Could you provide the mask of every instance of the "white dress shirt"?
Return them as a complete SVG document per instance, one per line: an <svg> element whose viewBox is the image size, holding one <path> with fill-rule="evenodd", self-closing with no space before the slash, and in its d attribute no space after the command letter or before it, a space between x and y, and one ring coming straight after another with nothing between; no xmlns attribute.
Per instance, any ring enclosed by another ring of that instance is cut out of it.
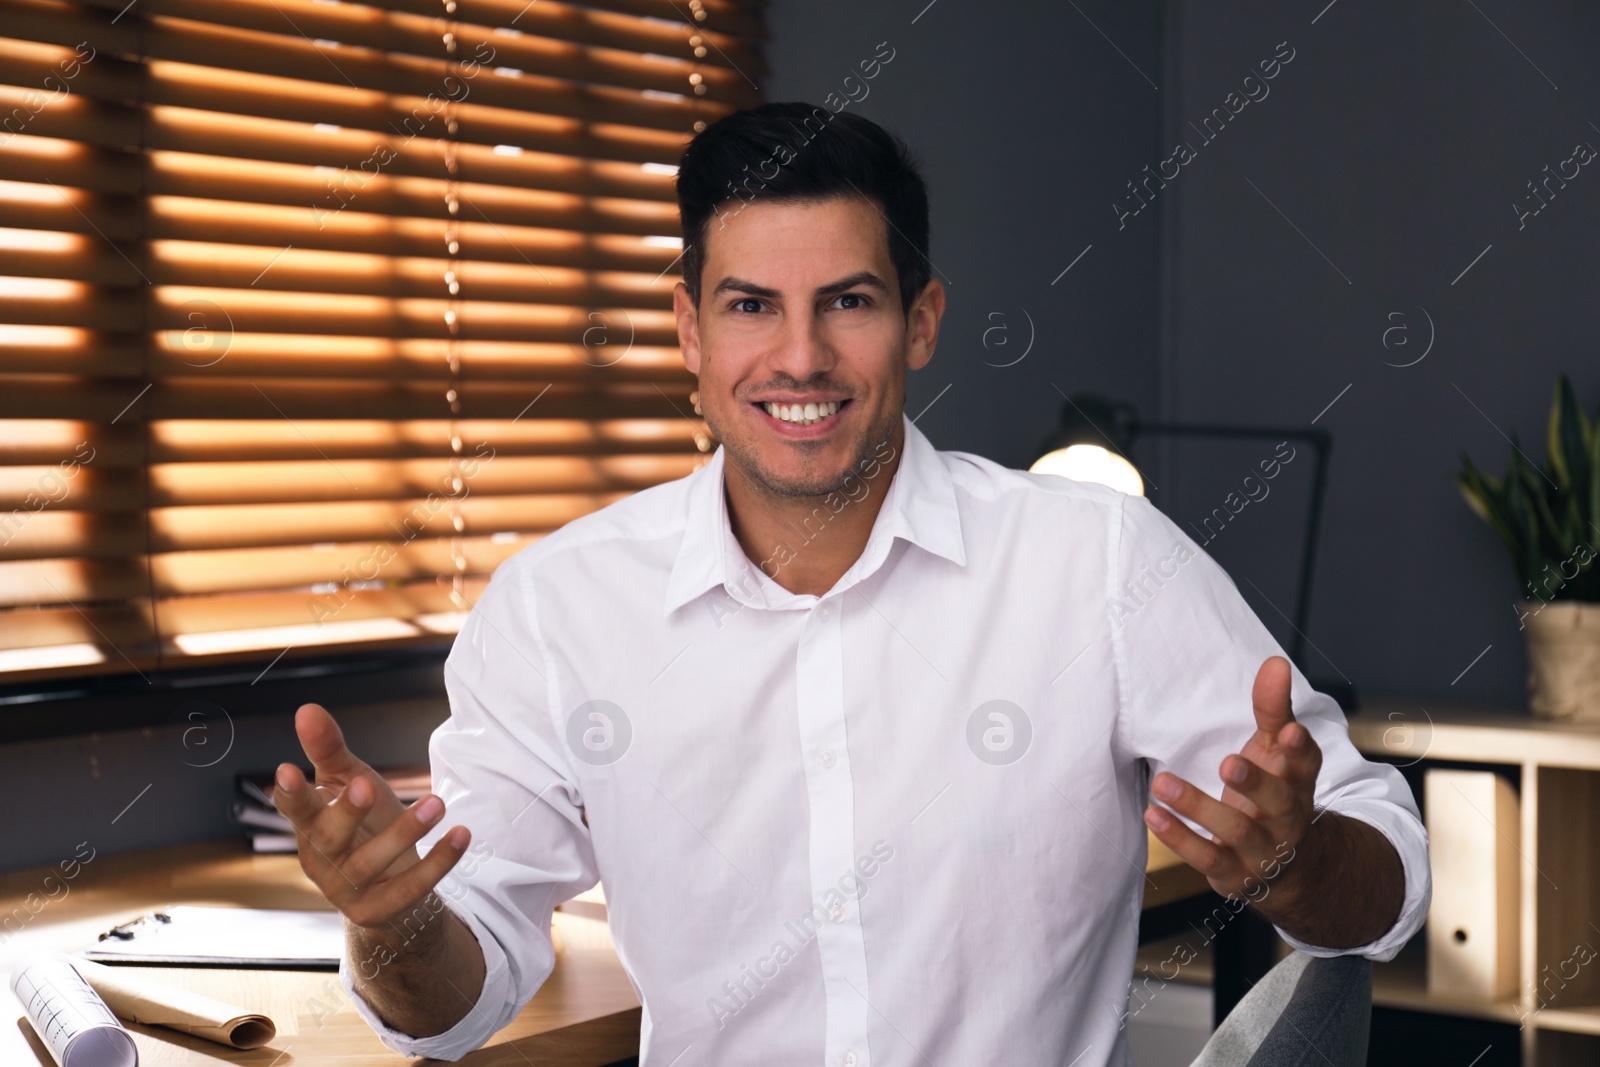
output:
<svg viewBox="0 0 1600 1067"><path fill-rule="evenodd" d="M1282 652L1218 565L1146 500L1090 484L1012 470L971 454L939 451L906 419L903 459L892 478L876 468L837 499L886 493L863 554L823 597L790 593L746 556L728 524L722 448L691 476L645 490L554 532L501 565L457 638L444 668L452 714L430 738L433 784L448 812L418 846L424 851L452 824L469 826L475 844L439 892L480 941L488 972L475 1008L449 1032L419 1040L387 1028L340 970L353 1002L389 1048L411 1055L456 1059L509 1023L552 971L551 909L602 880L616 947L643 1004L642 1065L897 1067L1010 1063L1086 1067L1129 1062L1125 1026L1142 896L1149 778L1164 768L1220 796L1220 761L1252 735L1251 685L1262 660ZM1291 703L1324 752L1317 804L1376 826L1397 848L1407 886L1399 921L1377 941L1345 952L1388 960L1421 927L1430 894L1425 833L1402 775L1358 755L1339 707L1294 671ZM833 504L796 529L790 551L829 535ZM1345 954L1289 941L1314 955Z"/></svg>

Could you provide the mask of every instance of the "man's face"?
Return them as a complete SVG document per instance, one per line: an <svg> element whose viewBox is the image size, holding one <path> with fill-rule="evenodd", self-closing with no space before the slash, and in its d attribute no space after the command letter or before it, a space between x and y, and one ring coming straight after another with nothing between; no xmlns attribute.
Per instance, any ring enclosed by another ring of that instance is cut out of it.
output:
<svg viewBox="0 0 1600 1067"><path fill-rule="evenodd" d="M708 229L698 309L681 283L674 294L679 334L687 368L698 376L701 410L732 461L757 485L778 496L821 496L834 491L891 436L902 418L906 368L921 368L931 356L943 307L943 289L933 281L916 302L909 317L901 311L897 276L888 252L886 221L871 202L851 197L790 204L757 202L713 218Z"/></svg>

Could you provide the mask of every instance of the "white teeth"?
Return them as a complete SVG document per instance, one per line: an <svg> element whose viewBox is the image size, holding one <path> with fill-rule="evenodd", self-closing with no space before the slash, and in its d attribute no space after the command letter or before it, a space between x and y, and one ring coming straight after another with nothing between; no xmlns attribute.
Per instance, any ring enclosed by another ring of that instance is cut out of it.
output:
<svg viewBox="0 0 1600 1067"><path fill-rule="evenodd" d="M802 425L809 425L834 414L839 410L840 402L833 402L798 404L784 404L768 402L763 405L769 415L778 419Z"/></svg>

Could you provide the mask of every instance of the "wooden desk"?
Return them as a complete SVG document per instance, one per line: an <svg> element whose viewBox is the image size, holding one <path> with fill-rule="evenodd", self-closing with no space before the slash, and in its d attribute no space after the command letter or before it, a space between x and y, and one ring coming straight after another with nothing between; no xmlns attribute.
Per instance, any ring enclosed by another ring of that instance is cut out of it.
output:
<svg viewBox="0 0 1600 1067"><path fill-rule="evenodd" d="M1147 880L1142 908L1146 911L1210 892L1209 884L1205 877L1187 864L1152 834L1148 834L1148 853L1146 872Z"/></svg>
<svg viewBox="0 0 1600 1067"><path fill-rule="evenodd" d="M8 972L13 959L36 948L76 949L91 941L102 931L156 906L180 902L278 908L327 907L291 855L252 855L242 840L225 839L119 856L96 857L82 868L65 893L33 914L21 931L0 943L0 971ZM142 1067L248 1064L257 1067L365 1067L413 1062L385 1048L351 1005L333 972L227 970L199 968L128 968L271 1016L279 1035L263 1049L236 1050L164 1028L127 1024L138 1045ZM482 1048L459 1061L471 1067L597 1067L637 1055L641 1010L631 985L616 956L594 929L597 920L558 912L555 920L567 943L550 978L517 1018ZM1204 879L1152 837L1145 908L1169 905L1208 888ZM52 1067L54 1062L7 988L0 994L11 1007L11 1023L0 1027L0 1065ZM0 874L0 920L20 908L30 892L44 897L43 879L54 867Z"/></svg>
<svg viewBox="0 0 1600 1067"><path fill-rule="evenodd" d="M97 857L83 866L64 897L52 882L56 897L0 947L0 969L8 971L14 958L34 948L78 949L105 929L157 906L178 902L285 908L327 907L292 855L253 855L243 840L226 839L120 856ZM164 1028L127 1024L138 1046L141 1066L240 1064L287 1067L294 1064L349 1067L415 1062L386 1049L350 1004L333 972L235 970L207 968L140 967L129 970L266 1013L278 1024L278 1036L265 1048L239 1051ZM636 1055L641 1013L632 986L610 948L583 948L586 919L557 914L557 925L570 927L567 944L550 979L514 1021L481 1049L458 1062L476 1067L526 1067L529 1061L561 1067L597 1067ZM10 1021L0 1028L0 1065L53 1067L53 1061L7 987L2 996L11 1009ZM40 883L52 867L0 874L0 920L20 908L29 893L45 895Z"/></svg>

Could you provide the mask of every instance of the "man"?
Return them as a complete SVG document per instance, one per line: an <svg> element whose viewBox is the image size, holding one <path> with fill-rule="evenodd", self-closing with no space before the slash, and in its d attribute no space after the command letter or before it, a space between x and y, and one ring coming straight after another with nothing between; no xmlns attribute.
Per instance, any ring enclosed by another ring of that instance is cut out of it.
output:
<svg viewBox="0 0 1600 1067"><path fill-rule="evenodd" d="M278 803L302 833L301 865L348 921L343 979L358 1009L392 1049L454 1059L511 1020L552 970L551 908L603 879L614 940L643 1002L642 1064L1121 1064L1148 827L1242 908L1246 899L1298 948L1389 959L1421 925L1429 895L1425 836L1401 775L1358 756L1337 706L1293 670L1222 571L1144 499L935 449L903 414L905 374L933 356L946 295L927 269L927 194L902 145L867 119L784 103L734 114L711 126L688 146L677 181L686 247L675 303L681 349L720 447L704 468L569 524L502 565L458 636L445 668L452 713L429 743L436 794L405 810L313 704L295 720L318 784L283 764Z"/></svg>

